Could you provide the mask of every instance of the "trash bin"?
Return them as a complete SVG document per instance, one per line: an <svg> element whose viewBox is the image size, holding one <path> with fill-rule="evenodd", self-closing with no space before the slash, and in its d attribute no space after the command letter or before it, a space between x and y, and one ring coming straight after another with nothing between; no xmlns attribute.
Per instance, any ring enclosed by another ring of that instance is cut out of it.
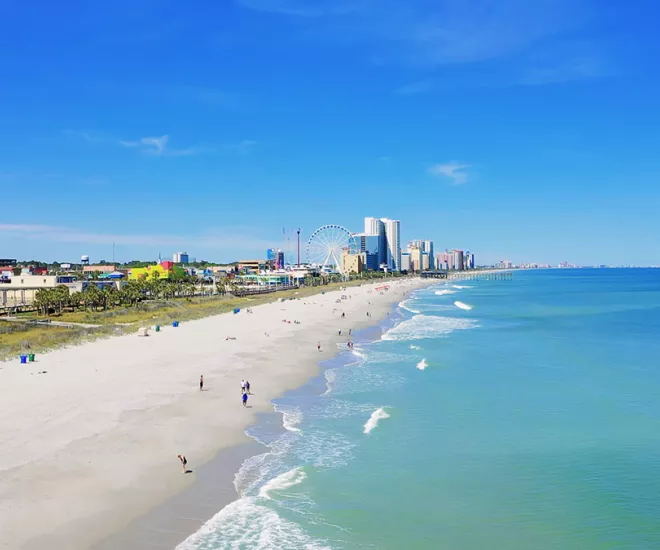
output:
<svg viewBox="0 0 660 550"><path fill-rule="evenodd" d="M35 360L35 354L33 353L29 353L28 356L29 362L34 362Z"/></svg>
<svg viewBox="0 0 660 550"><path fill-rule="evenodd" d="M155 326L155 331L158 332L160 332L160 328L162 328L158 325Z"/></svg>
<svg viewBox="0 0 660 550"><path fill-rule="evenodd" d="M28 356L26 355L20 355L20 362L23 364L27 363Z"/></svg>
<svg viewBox="0 0 660 550"><path fill-rule="evenodd" d="M176 328L177 327L179 326L179 321L174 321L172 325L172 326Z"/></svg>

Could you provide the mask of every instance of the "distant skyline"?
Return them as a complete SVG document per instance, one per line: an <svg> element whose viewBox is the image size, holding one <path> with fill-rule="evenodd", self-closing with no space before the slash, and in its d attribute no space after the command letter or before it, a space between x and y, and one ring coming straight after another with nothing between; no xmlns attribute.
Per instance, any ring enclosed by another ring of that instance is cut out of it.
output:
<svg viewBox="0 0 660 550"><path fill-rule="evenodd" d="M172 252L185 251L195 258L219 262L264 256L268 247L283 248L282 229L302 229L303 242L319 225L338 224L360 233L365 215L401 220L401 241L432 239L436 252L457 247L474 252L478 263L519 262L629 265L660 265L658 136L660 79L655 66L660 50L655 24L660 15L660 5L653 1L591 0L379 0L194 0L184 5L173 0L117 1L107 5L74 0L65 4L13 2L4 7L0 27L0 48L12 54L1 57L0 121L0 257L76 261L83 254L110 261L114 242L116 260L171 258Z"/></svg>

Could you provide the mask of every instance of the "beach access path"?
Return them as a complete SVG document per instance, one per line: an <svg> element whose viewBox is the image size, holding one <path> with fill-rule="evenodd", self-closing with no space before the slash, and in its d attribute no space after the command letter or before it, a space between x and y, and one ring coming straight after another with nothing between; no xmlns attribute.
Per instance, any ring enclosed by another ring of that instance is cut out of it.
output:
<svg viewBox="0 0 660 550"><path fill-rule="evenodd" d="M317 295L256 306L249 312L223 314L165 328L146 337L131 335L114 337L44 354L34 363L7 362L0 365L0 548L15 550L85 550L193 483L196 469L222 449L249 441L244 431L258 412L272 411L270 400L302 384L317 373L319 361L332 357L349 338L348 332L378 322L409 292L432 282L406 278L363 285ZM240 380L250 380L252 392L246 409L241 404ZM177 456L185 453L191 473L183 476ZM204 391L199 391L199 375L204 375ZM375 290L388 283L389 291Z"/></svg>

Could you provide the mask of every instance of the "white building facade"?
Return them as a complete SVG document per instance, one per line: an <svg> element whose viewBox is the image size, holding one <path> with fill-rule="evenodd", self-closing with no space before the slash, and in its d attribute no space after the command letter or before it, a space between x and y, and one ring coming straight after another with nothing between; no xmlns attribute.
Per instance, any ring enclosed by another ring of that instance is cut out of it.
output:
<svg viewBox="0 0 660 550"><path fill-rule="evenodd" d="M386 264L391 271L401 271L401 254L400 231L400 221L384 218L380 218L384 226L387 252Z"/></svg>

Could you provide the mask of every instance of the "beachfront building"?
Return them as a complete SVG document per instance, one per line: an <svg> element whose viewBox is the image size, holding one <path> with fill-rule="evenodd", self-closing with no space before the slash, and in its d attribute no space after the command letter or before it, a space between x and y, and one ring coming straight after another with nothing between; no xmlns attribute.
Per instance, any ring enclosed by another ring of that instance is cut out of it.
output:
<svg viewBox="0 0 660 550"><path fill-rule="evenodd" d="M408 250L410 261L410 271L419 272L423 270L423 251L420 247L416 246L409 246Z"/></svg>
<svg viewBox="0 0 660 550"><path fill-rule="evenodd" d="M402 252L401 257L401 271L411 272L410 254L407 250L406 252Z"/></svg>
<svg viewBox="0 0 660 550"><path fill-rule="evenodd" d="M342 274L358 274L363 272L366 261L366 255L363 253L351 253L348 251L344 251L342 255Z"/></svg>
<svg viewBox="0 0 660 550"><path fill-rule="evenodd" d="M51 289L61 285L65 285L69 286L74 283L76 277L66 276L21 274L9 278L0 282L0 308L11 308L31 305L35 300L38 291L44 289Z"/></svg>
<svg viewBox="0 0 660 550"><path fill-rule="evenodd" d="M384 226L387 249L386 265L390 271L401 271L401 254L400 231L400 221L383 218L381 220Z"/></svg>
<svg viewBox="0 0 660 550"><path fill-rule="evenodd" d="M380 266L380 249L381 239L379 235L370 234L366 233L356 233L353 236L356 241L358 250L366 256L364 269L371 271L378 271Z"/></svg>
<svg viewBox="0 0 660 550"><path fill-rule="evenodd" d="M275 262L268 260L242 260L238 262L238 269L240 272L257 274L264 271L271 271L274 267Z"/></svg>
<svg viewBox="0 0 660 550"><path fill-rule="evenodd" d="M293 277L288 273L265 273L261 274L247 274L237 275L234 280L235 284L240 288L261 287L268 287L270 288L284 286L289 286L293 284Z"/></svg>
<svg viewBox="0 0 660 550"><path fill-rule="evenodd" d="M434 256L434 248L433 241L429 240L414 240L409 242L408 247L417 247L421 249L424 254L428 257L426 267L423 269L435 269L436 262Z"/></svg>
<svg viewBox="0 0 660 550"><path fill-rule="evenodd" d="M454 270L464 270L464 251L455 249L450 253L452 254Z"/></svg>
<svg viewBox="0 0 660 550"><path fill-rule="evenodd" d="M370 236L376 236L378 256L377 262L378 268L387 263L387 243L385 230L385 226L382 220L378 218L366 217L364 221L364 234Z"/></svg>

